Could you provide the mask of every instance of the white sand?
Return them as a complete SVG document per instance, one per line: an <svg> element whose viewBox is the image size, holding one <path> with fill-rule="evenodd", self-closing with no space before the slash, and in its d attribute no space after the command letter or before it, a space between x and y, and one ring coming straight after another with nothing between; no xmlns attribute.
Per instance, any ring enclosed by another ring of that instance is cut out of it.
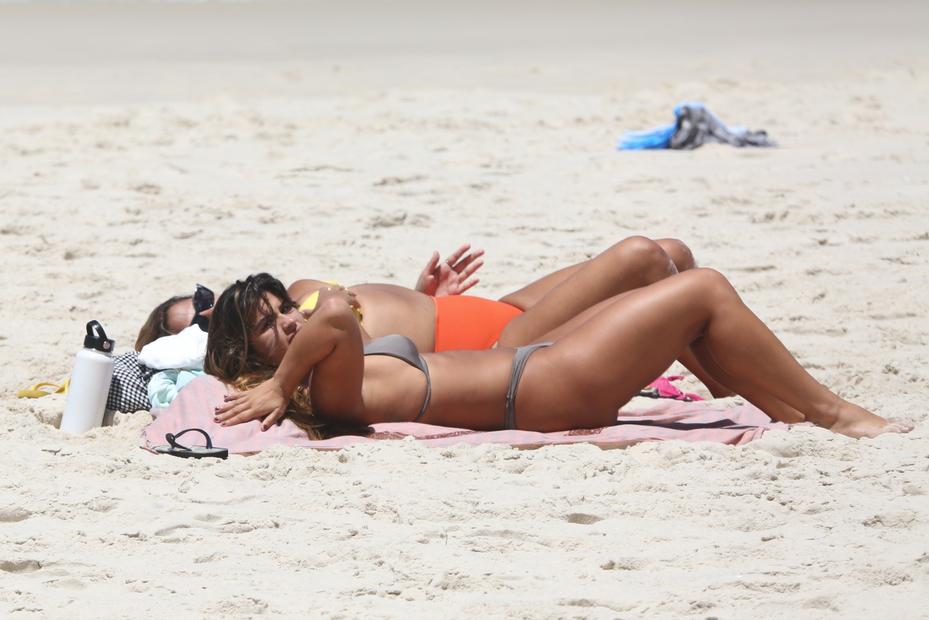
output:
<svg viewBox="0 0 929 620"><path fill-rule="evenodd" d="M325 4L0 5L0 232L5 284L0 293L0 616L11 617L257 616L524 617L929 618L929 425L926 414L929 283L929 52L926 4L797 3L790 9L717 3L583 3L443 8L410 2L333 8ZM429 251L469 240L489 250L480 292L492 297L637 233L684 238L703 264L721 269L813 374L841 394L887 416L909 416L918 422L913 433L856 442L812 427L774 434L744 448L659 442L611 452L580 446L521 452L498 447L434 450L407 441L328 453L282 449L221 462L191 462L149 455L136 446L148 414L118 417L117 424L74 439L55 430L65 399L16 400L13 392L36 380L66 376L88 319L99 318L125 349L151 306L200 282L217 288L252 271L410 284ZM695 152L618 153L612 148L620 131L668 122L672 105L684 98L704 101L726 121L767 129L784 145L776 151L707 147Z"/></svg>

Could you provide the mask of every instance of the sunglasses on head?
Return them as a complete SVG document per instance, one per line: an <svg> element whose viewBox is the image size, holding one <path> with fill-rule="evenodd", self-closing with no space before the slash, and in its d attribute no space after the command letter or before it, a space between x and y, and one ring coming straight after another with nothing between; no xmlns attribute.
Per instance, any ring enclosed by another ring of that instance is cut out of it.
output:
<svg viewBox="0 0 929 620"><path fill-rule="evenodd" d="M198 325L202 331L207 332L209 328L209 317L201 316L201 312L205 311L213 307L215 299L214 293L210 289L197 283L195 292L193 296L193 305L195 313L190 325Z"/></svg>

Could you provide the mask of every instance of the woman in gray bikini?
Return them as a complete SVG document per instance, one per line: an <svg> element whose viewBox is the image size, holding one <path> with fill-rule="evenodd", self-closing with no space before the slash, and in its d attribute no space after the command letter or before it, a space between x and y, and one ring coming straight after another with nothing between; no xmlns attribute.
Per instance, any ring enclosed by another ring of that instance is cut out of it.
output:
<svg viewBox="0 0 929 620"><path fill-rule="evenodd" d="M743 303L728 281L716 271L697 268L614 298L596 313L558 335L556 342L516 348L419 354L407 337L391 336L364 342L352 309L353 295L340 287L322 291L316 310L305 319L278 280L262 273L231 285L218 299L211 321L205 370L242 391L231 395L216 412L216 421L228 426L260 418L265 429L287 414L311 425L311 436L327 435L327 427L412 421L479 430L511 428L548 432L567 429L601 427L615 423L617 410L677 358L684 349L691 346L703 367L776 420L794 423L806 421L855 438L911 430L907 423L886 420L836 396L810 376L763 323Z"/></svg>

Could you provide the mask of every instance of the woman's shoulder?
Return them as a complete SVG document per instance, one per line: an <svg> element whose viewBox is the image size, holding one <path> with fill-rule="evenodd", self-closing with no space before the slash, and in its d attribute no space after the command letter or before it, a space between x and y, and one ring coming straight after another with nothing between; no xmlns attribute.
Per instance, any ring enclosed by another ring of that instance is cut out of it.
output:
<svg viewBox="0 0 929 620"><path fill-rule="evenodd" d="M332 285L332 281L308 279L298 279L288 286L287 291L290 297L299 304L310 294L317 291L323 287Z"/></svg>

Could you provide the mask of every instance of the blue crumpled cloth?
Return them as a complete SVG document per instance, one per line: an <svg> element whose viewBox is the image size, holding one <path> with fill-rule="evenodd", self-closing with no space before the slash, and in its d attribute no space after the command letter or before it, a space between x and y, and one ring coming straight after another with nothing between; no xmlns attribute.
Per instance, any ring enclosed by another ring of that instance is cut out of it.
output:
<svg viewBox="0 0 929 620"><path fill-rule="evenodd" d="M617 146L619 150L672 149L694 149L706 143L724 143L739 147L749 146L770 147L776 146L776 142L770 139L765 130L750 130L740 126L727 126L700 102L683 102L674 108L675 122L648 130L627 131L620 138Z"/></svg>

